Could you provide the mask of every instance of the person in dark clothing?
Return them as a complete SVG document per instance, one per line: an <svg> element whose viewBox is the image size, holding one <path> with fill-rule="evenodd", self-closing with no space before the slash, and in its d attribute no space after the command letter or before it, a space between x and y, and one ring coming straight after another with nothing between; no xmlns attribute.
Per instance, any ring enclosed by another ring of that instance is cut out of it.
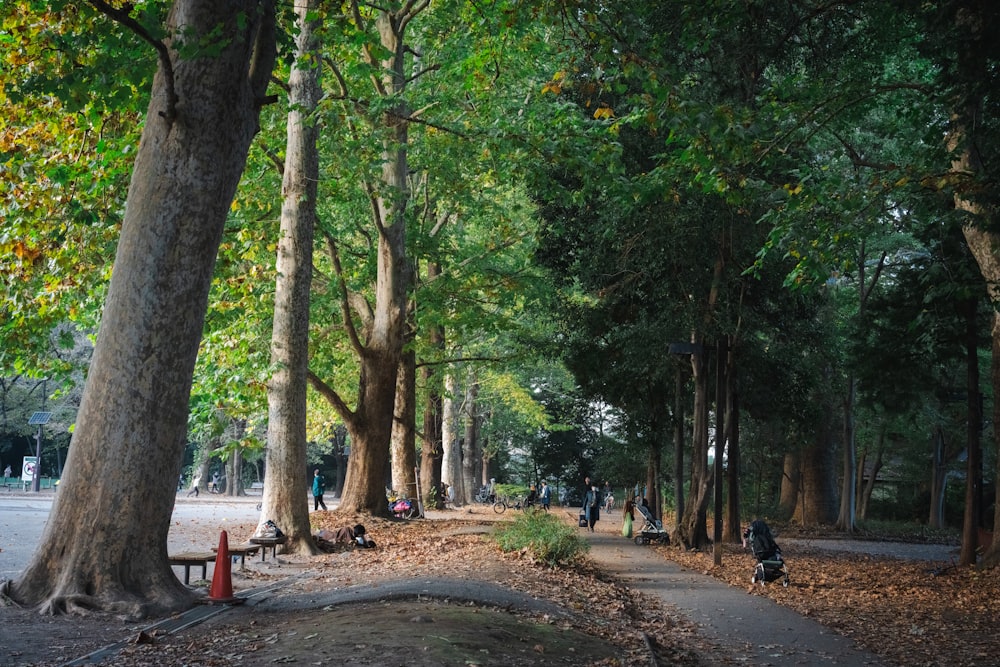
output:
<svg viewBox="0 0 1000 667"><path fill-rule="evenodd" d="M321 506L324 511L328 510L323 498L325 491L325 479L321 474L319 469L315 469L312 490L314 501L314 511L317 511Z"/></svg>
<svg viewBox="0 0 1000 667"><path fill-rule="evenodd" d="M592 532L596 531L594 527L600 517L601 494L596 485L592 486L585 496L584 501L583 513L585 514L589 529Z"/></svg>

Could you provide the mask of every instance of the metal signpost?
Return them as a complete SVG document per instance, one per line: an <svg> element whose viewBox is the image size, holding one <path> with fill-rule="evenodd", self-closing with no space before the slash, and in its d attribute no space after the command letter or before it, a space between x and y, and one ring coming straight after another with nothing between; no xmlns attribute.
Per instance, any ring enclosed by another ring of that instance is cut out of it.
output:
<svg viewBox="0 0 1000 667"><path fill-rule="evenodd" d="M35 412L29 419L28 425L37 425L38 429L36 437L36 447L35 468L32 483L32 490L36 493L40 492L40 482L41 472L40 468L41 456L42 426L50 420L52 412Z"/></svg>

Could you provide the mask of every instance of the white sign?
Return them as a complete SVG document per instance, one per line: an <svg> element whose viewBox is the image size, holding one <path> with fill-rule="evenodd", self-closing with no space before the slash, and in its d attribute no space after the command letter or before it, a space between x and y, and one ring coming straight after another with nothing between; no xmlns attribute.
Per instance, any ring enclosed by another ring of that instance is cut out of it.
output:
<svg viewBox="0 0 1000 667"><path fill-rule="evenodd" d="M21 479L23 483L33 482L35 476L37 471L37 457L33 456L24 456L23 461Z"/></svg>

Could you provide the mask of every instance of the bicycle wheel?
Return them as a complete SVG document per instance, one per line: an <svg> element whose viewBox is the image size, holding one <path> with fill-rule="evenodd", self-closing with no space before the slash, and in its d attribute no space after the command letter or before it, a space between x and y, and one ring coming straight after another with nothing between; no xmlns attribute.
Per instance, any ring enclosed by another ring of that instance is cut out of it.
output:
<svg viewBox="0 0 1000 667"><path fill-rule="evenodd" d="M493 508L494 512L500 514L506 512L507 506L505 502L501 500L494 501Z"/></svg>

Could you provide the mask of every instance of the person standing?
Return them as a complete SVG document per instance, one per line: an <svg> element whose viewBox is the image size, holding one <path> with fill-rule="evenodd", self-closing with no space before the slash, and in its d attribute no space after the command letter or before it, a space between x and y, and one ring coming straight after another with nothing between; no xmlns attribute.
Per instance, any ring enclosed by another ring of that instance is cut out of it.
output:
<svg viewBox="0 0 1000 667"><path fill-rule="evenodd" d="M318 468L314 470L314 475L312 489L314 500L314 511L318 511L321 506L324 511L328 510L323 498L325 491L325 479Z"/></svg>
<svg viewBox="0 0 1000 667"><path fill-rule="evenodd" d="M210 484L210 493L219 493L219 483L220 477L218 471L213 473Z"/></svg>
<svg viewBox="0 0 1000 667"><path fill-rule="evenodd" d="M633 528L635 504L632 500L627 500L624 505L623 516L623 521L622 536L628 538L632 538L633 534Z"/></svg>
<svg viewBox="0 0 1000 667"><path fill-rule="evenodd" d="M7 479L11 477L12 471L11 466L9 465L8 464L4 470L4 484L8 483L7 482Z"/></svg>
<svg viewBox="0 0 1000 667"><path fill-rule="evenodd" d="M547 483L544 479L541 483L540 500L541 506L545 511L549 511L551 500L551 490Z"/></svg>
<svg viewBox="0 0 1000 667"><path fill-rule="evenodd" d="M594 527L600 516L601 494L596 485L592 485L585 497L583 510L589 527L590 532L596 532Z"/></svg>

